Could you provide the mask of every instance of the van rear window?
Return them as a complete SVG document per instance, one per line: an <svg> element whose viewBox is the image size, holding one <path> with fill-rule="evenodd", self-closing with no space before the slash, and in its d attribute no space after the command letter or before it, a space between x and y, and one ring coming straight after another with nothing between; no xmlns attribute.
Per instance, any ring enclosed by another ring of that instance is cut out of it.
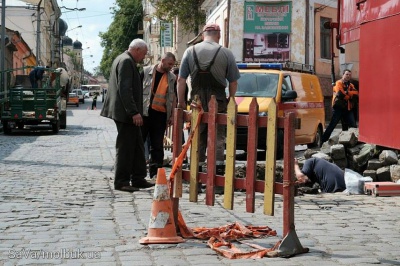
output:
<svg viewBox="0 0 400 266"><path fill-rule="evenodd" d="M275 97L277 93L277 87L279 75L275 74L265 73L251 73L247 72L245 73L241 73L241 76L238 81L238 86L236 96L241 97Z"/></svg>

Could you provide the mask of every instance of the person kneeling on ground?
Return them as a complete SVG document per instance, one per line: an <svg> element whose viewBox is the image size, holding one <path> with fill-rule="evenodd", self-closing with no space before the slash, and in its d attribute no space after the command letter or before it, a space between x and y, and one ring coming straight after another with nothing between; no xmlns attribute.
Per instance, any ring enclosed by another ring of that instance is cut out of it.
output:
<svg viewBox="0 0 400 266"><path fill-rule="evenodd" d="M295 159L295 164L294 168L296 177L298 183L305 183L309 182L318 183L322 192L331 193L344 191L346 188L344 177L344 171L336 165L325 160L320 158L310 158L305 161L302 169L300 169L297 159Z"/></svg>

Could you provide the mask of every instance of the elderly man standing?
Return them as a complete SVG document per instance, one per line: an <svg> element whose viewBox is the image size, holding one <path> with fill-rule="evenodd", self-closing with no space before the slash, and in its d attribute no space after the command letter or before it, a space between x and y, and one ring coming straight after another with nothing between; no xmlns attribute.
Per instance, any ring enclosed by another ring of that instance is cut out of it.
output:
<svg viewBox="0 0 400 266"><path fill-rule="evenodd" d="M142 134L144 142L149 135L150 139L150 149L151 159L149 167L149 174L152 179L157 173L157 169L163 166L164 152L163 141L166 127L172 123L172 111L176 104L176 99L174 89L176 77L171 71L176 61L175 54L168 52L163 55L159 64L145 67L143 70L143 98L144 112Z"/></svg>
<svg viewBox="0 0 400 266"><path fill-rule="evenodd" d="M113 119L117 128L116 153L114 189L118 190L130 192L136 191L140 188L147 188L155 185L154 183L146 181L145 178L147 173L144 152L144 145L141 130L143 123L143 89L140 74L136 64L142 62L148 50L147 44L141 39L134 39L130 44L128 50L118 56L113 62L110 75L108 92L101 113L102 116Z"/></svg>
<svg viewBox="0 0 400 266"><path fill-rule="evenodd" d="M197 44L187 49L184 54L181 63L177 85L178 97L178 108L186 108L185 98L186 80L190 74L191 78L191 98L193 99L195 95L199 95L204 110L208 112L208 105L211 95L215 95L218 105L218 112L223 113L227 112L227 104L228 102L225 90L227 86L226 81L229 81L229 97L234 97L237 89L237 81L240 76L233 53L228 49L218 44L221 37L221 31L219 25L215 24L206 24L203 29L203 42ZM225 132L225 126L218 126L217 135L217 165L224 165ZM207 138L207 124L201 124L200 128L199 155L199 161L204 162L206 158Z"/></svg>

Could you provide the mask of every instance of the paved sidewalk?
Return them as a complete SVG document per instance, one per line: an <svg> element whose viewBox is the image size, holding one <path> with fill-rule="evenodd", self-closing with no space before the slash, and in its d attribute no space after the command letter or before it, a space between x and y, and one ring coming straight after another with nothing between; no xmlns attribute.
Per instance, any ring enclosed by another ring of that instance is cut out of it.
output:
<svg viewBox="0 0 400 266"><path fill-rule="evenodd" d="M58 134L17 132L10 136L0 135L0 265L204 265L345 265L366 265L371 264L400 265L400 222L399 218L400 197L374 197L363 195L348 196L341 193L333 194L298 196L295 200L295 211L296 231L303 246L310 248L310 252L287 259L281 258L266 258L254 260L230 260L218 255L208 247L204 241L191 240L175 245L139 245L138 240L147 234L147 226L150 215L153 189L143 190L132 194L113 190L113 171L116 130L113 121L100 117L100 110L86 110L92 104L88 101L78 108L68 108L68 128ZM180 201L180 208L189 227L214 227L237 221L244 224L267 225L278 232L279 237L249 240L269 247L282 237L282 198L277 194L276 199L275 217L262 215L263 196L259 193L256 199L257 209L255 213L245 213L245 193L235 192L235 211L225 210L222 206L222 196L218 196L214 207L204 205L204 194L200 194L198 203L189 202L187 193Z"/></svg>

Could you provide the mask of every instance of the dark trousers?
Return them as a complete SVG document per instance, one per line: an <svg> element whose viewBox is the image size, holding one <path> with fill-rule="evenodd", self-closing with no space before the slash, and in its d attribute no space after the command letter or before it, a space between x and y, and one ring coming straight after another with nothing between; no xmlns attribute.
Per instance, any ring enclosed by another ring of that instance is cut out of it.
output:
<svg viewBox="0 0 400 266"><path fill-rule="evenodd" d="M149 135L150 139L150 161L149 170L150 178L157 174L157 169L163 167L164 153L164 144L163 144L166 127L167 119L167 115L163 112L159 112L149 108L149 115L144 117L143 121L144 121L142 128L142 135L144 142Z"/></svg>
<svg viewBox="0 0 400 266"><path fill-rule="evenodd" d="M116 142L115 176L114 184L115 188L119 188L123 186L129 185L131 180L145 179L147 173L146 169L146 165L144 153L144 145L143 141L140 127L136 126L132 124L123 123L115 121L118 132Z"/></svg>
<svg viewBox="0 0 400 266"><path fill-rule="evenodd" d="M343 130L348 128L349 127L353 127L353 128L357 127L355 120L353 111L351 109L350 111L346 109L337 108L337 109L333 108L332 111L332 116L331 120L322 137L322 143L328 141L331 135L331 134L335 128L339 121L341 121L341 120L346 123L344 126Z"/></svg>

